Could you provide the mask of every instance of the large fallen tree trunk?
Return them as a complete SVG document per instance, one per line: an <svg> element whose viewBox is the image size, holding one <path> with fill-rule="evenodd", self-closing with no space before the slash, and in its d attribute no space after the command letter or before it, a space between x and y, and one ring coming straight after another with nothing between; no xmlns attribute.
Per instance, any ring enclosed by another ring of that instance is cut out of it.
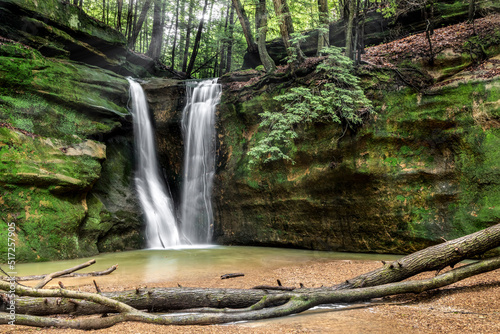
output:
<svg viewBox="0 0 500 334"><path fill-rule="evenodd" d="M301 312L319 304L330 303L351 302L404 293L416 293L444 286L474 275L500 268L500 257L477 262L451 270L433 278L423 280L394 283L424 271L440 270L447 266L453 266L463 259L481 254L500 245L500 223L489 228L464 237L433 246L404 257L369 273L361 275L336 286L311 289L296 289L292 291L279 291L252 289L245 290L231 289L205 289L181 288L141 290L100 294L85 293L66 290L35 289L16 285L14 290L18 296L28 296L17 298L16 323L33 326L49 326L88 329L106 328L122 321L137 321L160 324L212 324L244 320L254 320L281 316ZM119 313L111 317L78 319L46 318L27 314L56 314L68 313L85 314ZM179 310L188 310L193 313L187 315L173 314L161 316L153 315L137 310L144 310L160 312ZM10 314L0 312L0 323L8 323ZM0 282L0 290L9 291L12 287L9 282ZM10 302L7 297L6 304Z"/></svg>
<svg viewBox="0 0 500 334"><path fill-rule="evenodd" d="M16 324L30 326L87 329L97 329L106 328L120 322L129 321L138 321L148 323L168 325L192 325L215 324L245 320L257 320L288 315L301 312L318 305L329 303L351 302L404 293L417 293L445 286L474 275L500 268L500 257L481 261L458 268L432 278L416 281L402 282L364 288L340 290L333 290L325 288L307 289L264 296L260 301L247 308L237 309L219 309L206 308L195 310L190 310L189 314L154 315L143 312L124 304L97 294L63 290L34 289L20 286L16 286L16 292L20 295L67 298L87 300L113 308L118 315L106 317L77 319L50 318L28 315L16 315ZM0 324L7 324L10 318L8 313L0 312ZM0 282L0 289L9 290L9 282Z"/></svg>
<svg viewBox="0 0 500 334"><path fill-rule="evenodd" d="M425 271L440 270L448 266L452 266L466 258L472 258L500 245L500 223L484 230L463 237L430 247L403 257L396 261L385 264L380 268L368 273L358 276L338 285L328 288L338 290L373 286L400 281ZM129 291L103 293L102 295L125 303L137 309L160 312L190 308L208 307L215 308L236 308L247 307L257 302L265 295L278 294L274 291L231 289L168 288L157 288L155 289L141 289ZM18 313L37 315L68 314L80 315L112 312L111 308L82 301L77 303L69 300L57 300L53 298L34 298L26 297L17 299L17 309ZM6 303L0 309L4 311Z"/></svg>

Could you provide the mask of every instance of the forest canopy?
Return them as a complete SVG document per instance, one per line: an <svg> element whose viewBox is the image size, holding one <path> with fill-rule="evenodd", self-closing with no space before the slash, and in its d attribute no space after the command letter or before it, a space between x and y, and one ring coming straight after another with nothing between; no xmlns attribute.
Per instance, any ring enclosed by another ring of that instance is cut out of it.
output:
<svg viewBox="0 0 500 334"><path fill-rule="evenodd" d="M355 6L359 12L368 7L380 10L395 5L393 1L345 0L291 0L287 1L279 0L207 0L203 1L185 0L71 0L72 4L78 6L89 15L118 30L126 36L130 48L139 53L144 53L177 71L185 72L194 77L211 77L218 76L241 67L246 50L253 51L254 35L257 40L265 28L264 42L280 38L283 34L282 22L292 27L292 31L288 31L291 37L298 35L292 32L303 32L317 29L321 32L326 32L328 22L348 17L350 11L349 6ZM317 50L328 45L322 44ZM261 21L264 14L266 21Z"/></svg>

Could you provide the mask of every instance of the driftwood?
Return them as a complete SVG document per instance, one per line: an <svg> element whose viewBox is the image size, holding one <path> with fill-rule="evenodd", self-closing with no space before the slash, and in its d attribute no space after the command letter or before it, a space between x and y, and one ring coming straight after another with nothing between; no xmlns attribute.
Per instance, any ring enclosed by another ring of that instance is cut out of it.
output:
<svg viewBox="0 0 500 334"><path fill-rule="evenodd" d="M110 274L118 268L118 265L114 265L102 271L97 271L86 273L79 273L73 272L65 274L59 276L51 277L54 278L58 277L61 278L84 277L102 276ZM14 278L17 282L37 280L42 280L50 274L44 274L42 275L17 276ZM0 280L6 280L9 279L5 276L0 276ZM74 270L79 270L85 267L81 267ZM70 269L77 268L74 267Z"/></svg>
<svg viewBox="0 0 500 334"><path fill-rule="evenodd" d="M180 325L197 324L213 324L245 320L256 320L298 313L320 304L353 302L403 293L417 293L442 287L471 276L500 268L500 257L479 261L453 269L432 278L421 280L398 282L423 271L440 270L447 266L453 266L462 259L481 254L500 245L500 224L467 236L440 244L406 256L397 261L383 264L381 268L354 278L336 286L317 288L298 288L291 291L261 290L172 288L168 289L146 289L103 294L76 292L63 289L52 290L46 289L36 289L15 285L17 296L26 296L17 298L17 309L16 324L43 327L50 326L68 328L92 329L105 328L124 321L139 321L148 323ZM102 318L95 317L80 319L48 318L33 314L56 314L54 313L92 314L113 313L117 314ZM179 310L190 311L190 314L153 315L141 310L161 312ZM9 313L0 312L0 323L8 323ZM0 282L0 290L9 291L9 282Z"/></svg>
<svg viewBox="0 0 500 334"><path fill-rule="evenodd" d="M244 273L231 273L229 274L225 274L221 276L221 279L226 279L238 277L242 277L245 276Z"/></svg>

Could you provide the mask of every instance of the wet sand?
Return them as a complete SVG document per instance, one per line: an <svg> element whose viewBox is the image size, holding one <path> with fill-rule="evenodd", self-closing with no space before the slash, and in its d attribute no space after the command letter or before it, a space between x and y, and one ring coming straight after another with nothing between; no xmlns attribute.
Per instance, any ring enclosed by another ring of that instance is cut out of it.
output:
<svg viewBox="0 0 500 334"><path fill-rule="evenodd" d="M416 295L412 294L379 299L370 302L352 305L335 310L316 310L297 315L268 320L225 325L201 326L172 326L168 327L136 323L123 323L110 328L91 332L102 333L236 333L422 333L500 333L500 269L467 279L444 288ZM183 276L175 281L156 282L148 287L159 286L170 287L180 285L188 287L248 288L258 285L275 285L278 278L284 286L297 286L301 283L308 287L315 287L332 285L381 266L380 261L318 259L297 264L280 264L275 267L255 268L245 273L244 277L221 280L220 275L225 273L205 271ZM0 326L0 333L43 333L58 334L67 333L82 334L84 331L74 330L40 329L21 326L5 326ZM126 290L146 286L141 282L123 280L120 286L105 283L100 285L103 291ZM91 278L86 282L79 281L76 287L82 290L92 291ZM434 273L420 274L419 278L430 277ZM64 284L70 287L69 280ZM49 286L55 287L55 282Z"/></svg>

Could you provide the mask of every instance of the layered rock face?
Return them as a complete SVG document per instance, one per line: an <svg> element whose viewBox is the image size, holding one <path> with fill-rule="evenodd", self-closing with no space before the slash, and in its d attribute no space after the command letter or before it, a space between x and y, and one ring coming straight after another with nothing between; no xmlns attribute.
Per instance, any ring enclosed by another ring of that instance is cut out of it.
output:
<svg viewBox="0 0 500 334"><path fill-rule="evenodd" d="M301 135L291 152L296 164L280 162L254 169L249 169L247 152L266 131L258 128L259 114L265 110L277 110L281 106L272 98L284 91L280 84L249 85L241 88L242 84L226 86L218 113L219 139L219 167L215 185L216 241L225 244L282 246L326 250L365 252L406 253L478 230L495 223L500 219L500 94L500 58L496 55L478 67L463 71L452 62L447 69L443 57L440 71L446 71L447 79L418 93L404 86L394 71L373 69L365 73L360 70L366 90L379 109L356 133L338 125L319 124L298 130ZM234 75L221 80L234 80Z"/></svg>
<svg viewBox="0 0 500 334"><path fill-rule="evenodd" d="M151 59L127 50L125 37L119 32L87 15L69 1L45 0L0 0L0 36L15 40L38 50L44 56L79 61L113 71L124 76L142 77L152 75L165 75L162 69L158 68Z"/></svg>
<svg viewBox="0 0 500 334"><path fill-rule="evenodd" d="M14 223L17 236L16 261L60 259L93 255L103 251L137 248L142 245L140 210L135 198L132 177L134 165L131 119L127 106L129 89L127 80L117 73L119 67L133 69L133 64L126 64L125 40L118 32L110 31L72 6L56 1L0 1L1 22L0 27L0 149L0 232L1 240L7 240L7 225ZM0 246L1 257L5 258L7 241ZM88 59L91 65L73 61Z"/></svg>

